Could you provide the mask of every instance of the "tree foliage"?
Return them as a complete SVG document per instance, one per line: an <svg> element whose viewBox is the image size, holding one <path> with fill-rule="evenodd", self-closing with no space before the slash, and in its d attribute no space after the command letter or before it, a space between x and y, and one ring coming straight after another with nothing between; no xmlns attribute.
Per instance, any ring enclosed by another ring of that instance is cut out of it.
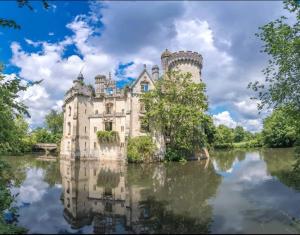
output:
<svg viewBox="0 0 300 235"><path fill-rule="evenodd" d="M111 143L118 142L119 140L119 135L117 131L97 131L97 137L100 143Z"/></svg>
<svg viewBox="0 0 300 235"><path fill-rule="evenodd" d="M56 135L62 135L63 131L63 112L59 112L54 110L51 110L50 113L45 116L45 120L47 129L53 134Z"/></svg>
<svg viewBox="0 0 300 235"><path fill-rule="evenodd" d="M167 145L167 152L175 151L185 157L194 153L195 149L207 146L212 140L213 126L211 117L204 112L208 109L207 98L205 94L205 84L201 82L202 83L197 84L192 81L190 72L186 74L174 71L168 73L164 78L157 81L154 89L148 92L144 93L141 99L145 106L146 111L144 119L152 129L159 130L164 137Z"/></svg>
<svg viewBox="0 0 300 235"><path fill-rule="evenodd" d="M138 136L140 137L136 137L129 139L128 143L127 152L127 157L129 162L149 162L153 160L153 156L155 152L156 148L156 146L153 142L151 137L149 136Z"/></svg>
<svg viewBox="0 0 300 235"><path fill-rule="evenodd" d="M279 107L288 105L292 107L296 112L300 112L300 8L299 1L295 0L284 0L284 8L288 10L291 14L290 20L286 17L283 16L278 19L260 27L260 31L257 35L264 43L262 52L267 53L270 57L268 65L263 71L266 78L264 83L255 82L248 85L255 91L258 92L258 96L261 101L259 107L261 110L264 106L273 107ZM294 17L295 23L291 23Z"/></svg>
<svg viewBox="0 0 300 235"><path fill-rule="evenodd" d="M292 115L288 115L289 112L288 108L283 108L283 107L274 110L272 114L264 120L264 125L262 135L263 133L263 138L264 144L270 147L292 147L295 142L297 138L298 133L296 127L300 124L296 123L300 121L300 120L294 119Z"/></svg>

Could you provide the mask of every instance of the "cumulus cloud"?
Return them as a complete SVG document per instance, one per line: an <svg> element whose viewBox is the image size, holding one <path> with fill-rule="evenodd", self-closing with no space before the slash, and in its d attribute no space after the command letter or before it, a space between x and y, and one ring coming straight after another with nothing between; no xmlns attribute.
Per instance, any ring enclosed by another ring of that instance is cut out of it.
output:
<svg viewBox="0 0 300 235"><path fill-rule="evenodd" d="M123 70L122 76L114 79L122 79L128 77L137 77L145 63L151 66L156 64L160 65L160 54L166 47L172 51L183 50L192 50L201 53L204 59L203 79L207 86L208 97L211 107L227 106L227 110L235 111L237 120L233 119L227 111L213 116L220 123L224 123L233 127L239 123L250 129L260 128L259 117L255 107L256 104L249 99L253 94L246 87L249 82L262 79L261 70L266 57L259 55L259 42L254 36L257 28L282 13L280 3L265 4L239 3L235 4L221 3L222 7L213 2L208 3L204 2L124 2L120 3L110 2L90 2L91 8L89 13L77 16L65 26L72 31L72 35L54 43L34 41L26 39L27 44L41 50L34 52L25 51L19 42L11 43L12 55L11 63L20 68L19 75L23 78L36 81L44 79L40 86L35 88L38 92L29 99L32 115L37 118L31 123L40 123L49 108L57 108L66 90L72 85L72 81L82 68L87 83L93 83L94 76L100 73L105 74L116 71L120 64L134 63ZM42 109L33 103L39 95L45 104ZM64 52L74 46L74 55L65 56ZM223 7L227 9L232 14L225 14ZM272 8L271 15L265 14L266 10L270 12Z"/></svg>
<svg viewBox="0 0 300 235"><path fill-rule="evenodd" d="M224 111L215 115L213 115L213 119L214 123L216 126L223 125L224 125L231 128L235 128L237 126L237 122L233 120L229 112L228 111Z"/></svg>

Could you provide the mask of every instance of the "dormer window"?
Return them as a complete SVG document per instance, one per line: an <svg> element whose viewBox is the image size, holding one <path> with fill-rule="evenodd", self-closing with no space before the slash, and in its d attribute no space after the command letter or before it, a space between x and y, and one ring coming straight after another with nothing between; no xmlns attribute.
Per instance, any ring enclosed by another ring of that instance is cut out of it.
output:
<svg viewBox="0 0 300 235"><path fill-rule="evenodd" d="M147 92L149 89L149 83L147 82L141 82L141 91L143 92Z"/></svg>

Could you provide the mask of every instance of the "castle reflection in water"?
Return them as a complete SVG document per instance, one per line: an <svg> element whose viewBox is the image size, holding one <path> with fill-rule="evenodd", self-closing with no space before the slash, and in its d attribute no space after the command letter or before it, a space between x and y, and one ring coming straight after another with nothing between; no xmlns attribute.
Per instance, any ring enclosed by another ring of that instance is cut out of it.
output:
<svg viewBox="0 0 300 235"><path fill-rule="evenodd" d="M82 228L87 225L92 225L94 233L156 233L161 231L168 232L208 232L211 218L211 209L206 200L215 193L219 182L219 177L210 169L204 169L204 165L193 164L186 167L186 171L180 176L175 168L167 168L162 164L155 164L146 166L136 165L128 167L124 162L91 160L82 160L60 159L60 169L63 187L62 198L64 206L64 217L74 229ZM191 178L189 167L202 167L199 171L199 178L195 179ZM194 190L186 190L192 186L188 184L193 181L199 186ZM211 183L214 177L215 185L206 186L206 182L208 178ZM191 205L189 202L197 200L198 203ZM199 187L202 183L203 187Z"/></svg>

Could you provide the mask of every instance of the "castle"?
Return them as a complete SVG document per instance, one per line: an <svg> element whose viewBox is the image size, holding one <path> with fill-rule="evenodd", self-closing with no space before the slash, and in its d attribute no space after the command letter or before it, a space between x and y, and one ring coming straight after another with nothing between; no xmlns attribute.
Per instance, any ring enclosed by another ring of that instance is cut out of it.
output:
<svg viewBox="0 0 300 235"><path fill-rule="evenodd" d="M145 65L143 70L130 86L122 89L118 89L115 82L109 74L108 78L104 75L97 75L95 78L95 88L85 85L82 73L73 81L73 86L66 93L63 106L64 117L63 130L63 137L61 143L61 158L70 158L112 160L126 160L127 141L130 138L149 134L148 130L142 124L141 119L145 113L144 103L140 102L140 98L143 93L155 88L155 83L160 77L159 67L154 65L150 74L148 71ZM181 51L172 53L166 49L161 55L162 75L168 71L173 70L178 70L185 73L191 73L193 82L197 83L201 82L202 57L199 53L190 51ZM165 152L165 145L163 136L158 132L151 132L153 140L157 147L156 157L162 159ZM118 135L118 140L112 143L99 141L97 134L100 131L112 131Z"/></svg>

